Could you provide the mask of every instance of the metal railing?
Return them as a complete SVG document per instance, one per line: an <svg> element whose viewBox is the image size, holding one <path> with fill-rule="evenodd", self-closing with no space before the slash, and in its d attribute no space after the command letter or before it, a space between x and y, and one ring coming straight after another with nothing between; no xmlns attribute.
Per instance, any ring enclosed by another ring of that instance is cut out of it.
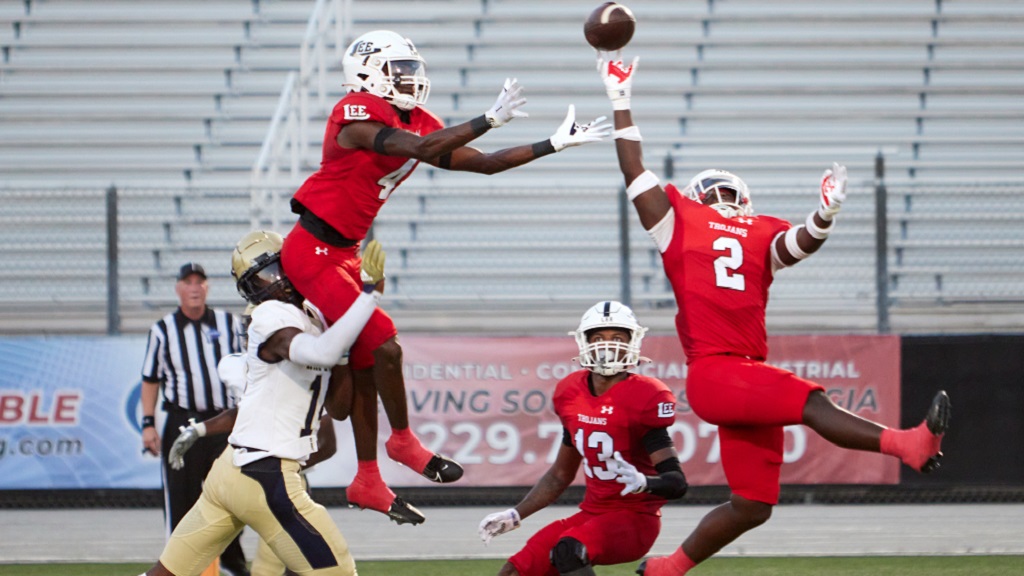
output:
<svg viewBox="0 0 1024 576"><path fill-rule="evenodd" d="M277 105L251 173L252 199L250 210L253 227L268 226L274 229L280 228L279 201L272 194L273 190L284 182L295 184L301 179L302 161L309 155L310 119L313 115L326 115L329 110L327 77L329 69L340 64L344 50L351 38L352 0L317 0L308 21L299 51L299 70L288 73ZM280 177L283 171L288 175L284 181Z"/></svg>
<svg viewBox="0 0 1024 576"><path fill-rule="evenodd" d="M457 312L485 307L495 317L538 305L561 306L592 298L595 290L641 307L672 306L673 298L660 264L623 195L614 189L454 189L406 186L375 224L375 233L389 250L389 306L396 310ZM933 314L933 319L911 319L924 327L941 315L955 316L967 305L999 306L1024 316L1024 182L997 184L887 184L881 157L874 181L851 183L851 195L839 228L821 254L783 274L773 289L773 303L812 328L825 321L842 330L843 314L857 308L857 326L881 333L914 331L906 315ZM38 318L68 313L106 316L109 333L120 331L123 309L174 307L173 270L187 259L205 262L212 278L210 301L220 305L240 305L226 262L234 241L252 227L243 207L251 200L246 188L127 189L0 189L0 241L6 246L0 257L0 316L10 311ZM757 190L757 202L765 212L795 221L806 209L806 186ZM267 188L269 195L284 197L289 187ZM583 202L588 211L570 208Z"/></svg>

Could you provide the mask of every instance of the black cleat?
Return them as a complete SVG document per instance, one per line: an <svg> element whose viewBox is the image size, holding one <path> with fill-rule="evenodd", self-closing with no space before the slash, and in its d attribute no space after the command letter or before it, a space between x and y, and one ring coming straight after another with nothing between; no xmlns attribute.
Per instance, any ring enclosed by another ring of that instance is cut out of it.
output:
<svg viewBox="0 0 1024 576"><path fill-rule="evenodd" d="M644 573L646 569L647 561L645 558L639 565L635 571L635 573L639 575L640 576L644 576Z"/></svg>
<svg viewBox="0 0 1024 576"><path fill-rule="evenodd" d="M933 399L926 416L925 421L928 430L935 436L940 437L945 434L948 428L951 415L951 403L947 393L944 391L939 391ZM940 451L926 461L919 471L922 473L929 473L940 467L940 461L943 455Z"/></svg>
<svg viewBox="0 0 1024 576"><path fill-rule="evenodd" d="M396 497L386 514L391 520L395 521L399 525L408 523L414 525L422 524L426 518L419 510L410 504L406 503L402 498Z"/></svg>
<svg viewBox="0 0 1024 576"><path fill-rule="evenodd" d="M440 483L449 483L457 481L463 476L464 470L461 465L451 459L439 454L434 454L420 475L433 482Z"/></svg>
<svg viewBox="0 0 1024 576"><path fill-rule="evenodd" d="M405 523L416 525L423 523L426 519L424 514L415 507L407 503L400 497L396 496L386 512L382 512L390 519L400 525ZM357 507L361 510L369 509L377 511L376 509L364 507L356 502L349 501L348 505L350 508Z"/></svg>

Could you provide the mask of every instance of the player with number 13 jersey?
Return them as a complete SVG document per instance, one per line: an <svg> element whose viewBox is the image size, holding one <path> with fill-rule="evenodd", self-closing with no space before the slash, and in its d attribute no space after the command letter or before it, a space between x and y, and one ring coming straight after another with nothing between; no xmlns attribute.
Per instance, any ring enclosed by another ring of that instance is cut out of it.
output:
<svg viewBox="0 0 1024 576"><path fill-rule="evenodd" d="M668 499L682 498L688 487L667 428L675 421L675 398L667 386L659 380L628 372L644 360L640 355L640 347L646 328L640 326L630 308L616 301L602 301L588 310L573 333L580 351L579 362L584 369L571 374L557 383L553 398L554 409L563 426L563 440L553 464L522 501L513 508L486 516L478 528L484 542L520 526L522 520L555 501L576 477L582 464L587 488L579 513L543 526L499 571L499 576L594 576L593 565L610 565L637 560L649 551L660 531L660 508Z"/></svg>

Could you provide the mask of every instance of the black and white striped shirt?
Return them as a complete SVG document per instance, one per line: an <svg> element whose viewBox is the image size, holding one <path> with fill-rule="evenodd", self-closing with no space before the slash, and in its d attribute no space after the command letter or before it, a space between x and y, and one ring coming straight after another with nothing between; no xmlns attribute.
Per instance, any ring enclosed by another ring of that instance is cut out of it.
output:
<svg viewBox="0 0 1024 576"><path fill-rule="evenodd" d="M143 381L162 384L162 398L167 404L194 412L220 411L234 406L234 401L228 392L226 385L220 381L216 368L221 358L241 351L239 335L241 328L238 317L226 311L208 307L200 321L194 321L185 316L180 308L165 316L151 327L142 373Z"/></svg>

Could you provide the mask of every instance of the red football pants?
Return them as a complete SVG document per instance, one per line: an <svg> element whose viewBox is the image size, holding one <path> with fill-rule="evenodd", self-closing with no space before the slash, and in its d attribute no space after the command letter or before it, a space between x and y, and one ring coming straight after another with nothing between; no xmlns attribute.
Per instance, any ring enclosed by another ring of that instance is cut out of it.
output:
<svg viewBox="0 0 1024 576"><path fill-rule="evenodd" d="M334 323L348 310L362 291L362 282L360 276L361 259L358 246L343 248L328 245L318 240L297 223L285 238L281 254L282 268L291 282L301 294L319 308L329 323ZM373 351L397 334L397 330L391 318L378 306L350 350L350 366L355 370L366 369L374 365Z"/></svg>
<svg viewBox="0 0 1024 576"><path fill-rule="evenodd" d="M689 366L686 384L687 399L695 414L707 422L718 425L722 465L732 492L747 499L775 505L777 503L780 489L780 475L784 445L784 426L802 423L803 409L811 392L825 389L818 384L798 377L792 373L758 361L739 356L716 355L696 359Z"/></svg>
<svg viewBox="0 0 1024 576"><path fill-rule="evenodd" d="M558 570L551 564L550 551L562 537L572 537L584 544L592 565L611 565L639 560L648 552L655 542L660 531L661 519L659 515L639 513L627 509L599 514L580 512L570 517L556 521L544 527L528 540L524 548L508 560L522 576L558 576Z"/></svg>

